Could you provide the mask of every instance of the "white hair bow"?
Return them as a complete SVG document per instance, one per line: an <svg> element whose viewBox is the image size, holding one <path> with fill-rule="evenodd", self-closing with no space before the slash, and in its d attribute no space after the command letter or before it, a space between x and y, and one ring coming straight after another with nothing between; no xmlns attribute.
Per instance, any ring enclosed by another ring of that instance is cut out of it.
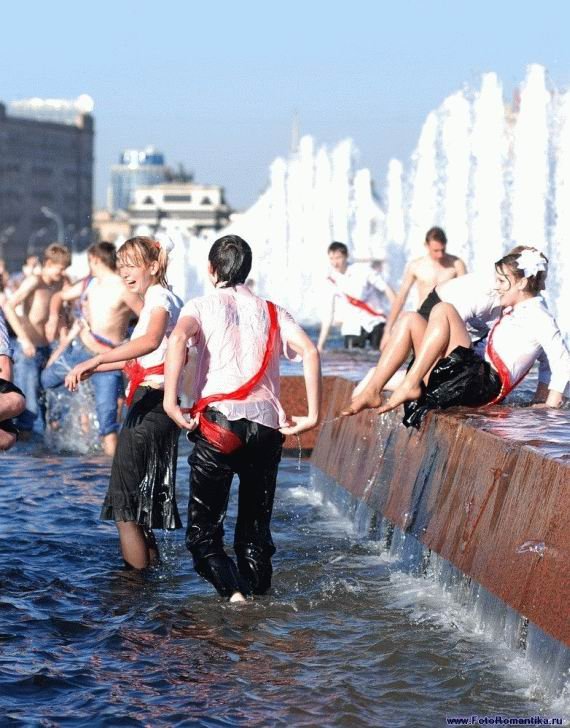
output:
<svg viewBox="0 0 570 728"><path fill-rule="evenodd" d="M163 233L159 233L156 237L156 239L160 244L165 251L167 255L174 249L174 244L170 237Z"/></svg>
<svg viewBox="0 0 570 728"><path fill-rule="evenodd" d="M518 269L523 271L526 278L536 275L539 271L546 271L546 261L538 251L534 250L529 250L527 249L520 253L517 260L517 265Z"/></svg>

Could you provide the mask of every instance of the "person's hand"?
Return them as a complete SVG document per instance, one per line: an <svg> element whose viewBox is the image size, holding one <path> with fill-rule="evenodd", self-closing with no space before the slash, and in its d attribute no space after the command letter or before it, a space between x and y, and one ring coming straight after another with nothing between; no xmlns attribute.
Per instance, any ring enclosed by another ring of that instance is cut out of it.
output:
<svg viewBox="0 0 570 728"><path fill-rule="evenodd" d="M95 371L100 362L98 357L92 357L92 358L82 363L75 366L67 375L65 379L65 385L71 392L76 391L81 381L91 376Z"/></svg>
<svg viewBox="0 0 570 728"><path fill-rule="evenodd" d="M35 356L36 352L36 348L34 344L29 340L21 341L21 347L23 352L26 357L31 358Z"/></svg>
<svg viewBox="0 0 570 728"><path fill-rule="evenodd" d="M288 421L286 426L280 428L280 432L284 435L297 435L310 430L317 426L318 422L317 418L305 416L292 416Z"/></svg>
<svg viewBox="0 0 570 728"><path fill-rule="evenodd" d="M199 426L200 418L199 414L194 417L190 415L189 411L183 411L181 407L177 404L173 405L163 404L164 411L180 428L192 432Z"/></svg>

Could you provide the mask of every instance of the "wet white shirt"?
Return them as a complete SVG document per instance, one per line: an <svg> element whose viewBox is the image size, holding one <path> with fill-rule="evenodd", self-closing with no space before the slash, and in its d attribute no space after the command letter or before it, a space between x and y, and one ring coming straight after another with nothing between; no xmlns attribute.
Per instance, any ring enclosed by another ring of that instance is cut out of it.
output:
<svg viewBox="0 0 570 728"><path fill-rule="evenodd" d="M334 306L340 305L339 314L335 317L341 320L341 335L346 336L351 335L360 336L361 328L370 333L378 323L385 322L389 308L389 303L386 296L386 284L381 275L366 264L355 263L348 266L344 274L331 269L327 283L327 296L329 303L334 296ZM346 295L364 302L381 315L375 315L349 303Z"/></svg>
<svg viewBox="0 0 570 728"><path fill-rule="evenodd" d="M168 341L168 337L176 325L182 305L181 299L168 289L158 284L148 288L144 298L144 304L137 323L131 335L131 340L141 337L147 332L152 311L159 307L166 310L168 314L168 321L165 336L155 351L137 358L140 365L146 369L157 366L164 362ZM162 385L164 381L164 375L155 374L147 376L144 380Z"/></svg>
<svg viewBox="0 0 570 728"><path fill-rule="evenodd" d="M539 380L547 385L549 389L563 394L570 380L570 356L556 322L542 296L536 296L506 309L489 336L485 353L486 360L493 363L489 350L490 344L506 368L512 383L518 382L530 369L536 360L540 359Z"/></svg>
<svg viewBox="0 0 570 728"><path fill-rule="evenodd" d="M487 275L475 273L469 273L445 282L436 287L436 292L441 301L452 304L466 324L471 338L476 340L486 336L492 324L500 318L502 309L499 296L495 288L495 278L494 274Z"/></svg>
<svg viewBox="0 0 570 728"><path fill-rule="evenodd" d="M213 293L192 300L185 304L179 316L189 316L199 325L199 331L188 344L196 347L197 356L195 377L193 383L193 396L195 401L207 396L236 390L258 372L264 358L269 328L269 319L266 301L254 295L244 286L239 285L234 288L218 288ZM222 400L211 405L230 420L247 419L275 429L285 426L286 416L279 400L280 383L279 360L281 353L289 359L299 358L288 344L289 338L301 330L291 315L280 306L276 306L279 329L278 344L273 350L267 369L259 382L244 400Z"/></svg>

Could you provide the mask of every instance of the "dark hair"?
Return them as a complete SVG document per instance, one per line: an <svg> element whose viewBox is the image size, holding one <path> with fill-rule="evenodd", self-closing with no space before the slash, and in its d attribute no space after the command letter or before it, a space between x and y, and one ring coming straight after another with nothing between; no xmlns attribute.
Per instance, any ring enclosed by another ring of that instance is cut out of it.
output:
<svg viewBox="0 0 570 728"><path fill-rule="evenodd" d="M440 242L441 244L446 245L447 243L447 238L445 233L443 229L439 227L435 226L427 231L425 238L425 243L428 243L432 241Z"/></svg>
<svg viewBox="0 0 570 728"><path fill-rule="evenodd" d="M334 241L330 244L328 248L328 253L339 252L348 258L348 250L347 246L343 243Z"/></svg>
<svg viewBox="0 0 570 728"><path fill-rule="evenodd" d="M538 252L544 261L546 270L539 271L534 275L527 277L527 285L526 290L535 295L544 290L547 276L548 258L542 253L532 246L517 246L499 260L495 262L495 268L498 273L504 274L504 268L508 268L517 280L519 280L525 277L524 271L518 267L518 261L520 254L526 250Z"/></svg>
<svg viewBox="0 0 570 728"><path fill-rule="evenodd" d="M250 272L252 264L252 252L248 243L237 235L226 235L216 240L209 251L208 259L212 267L212 271L216 274L218 282L226 284L222 287L233 287L246 281Z"/></svg>
<svg viewBox="0 0 570 728"><path fill-rule="evenodd" d="M117 254L115 246L109 242L101 241L90 246L87 251L89 255L98 259L107 267L113 271L115 271L117 266Z"/></svg>

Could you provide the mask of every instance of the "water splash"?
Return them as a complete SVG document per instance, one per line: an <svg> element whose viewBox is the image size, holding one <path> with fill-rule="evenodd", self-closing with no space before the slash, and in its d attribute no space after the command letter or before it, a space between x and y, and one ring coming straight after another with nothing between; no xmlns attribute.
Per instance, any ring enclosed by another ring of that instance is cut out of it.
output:
<svg viewBox="0 0 570 728"><path fill-rule="evenodd" d="M534 553L538 554L541 558L545 555L546 547L545 542L533 540L529 540L517 547L516 552L517 554L530 553Z"/></svg>

